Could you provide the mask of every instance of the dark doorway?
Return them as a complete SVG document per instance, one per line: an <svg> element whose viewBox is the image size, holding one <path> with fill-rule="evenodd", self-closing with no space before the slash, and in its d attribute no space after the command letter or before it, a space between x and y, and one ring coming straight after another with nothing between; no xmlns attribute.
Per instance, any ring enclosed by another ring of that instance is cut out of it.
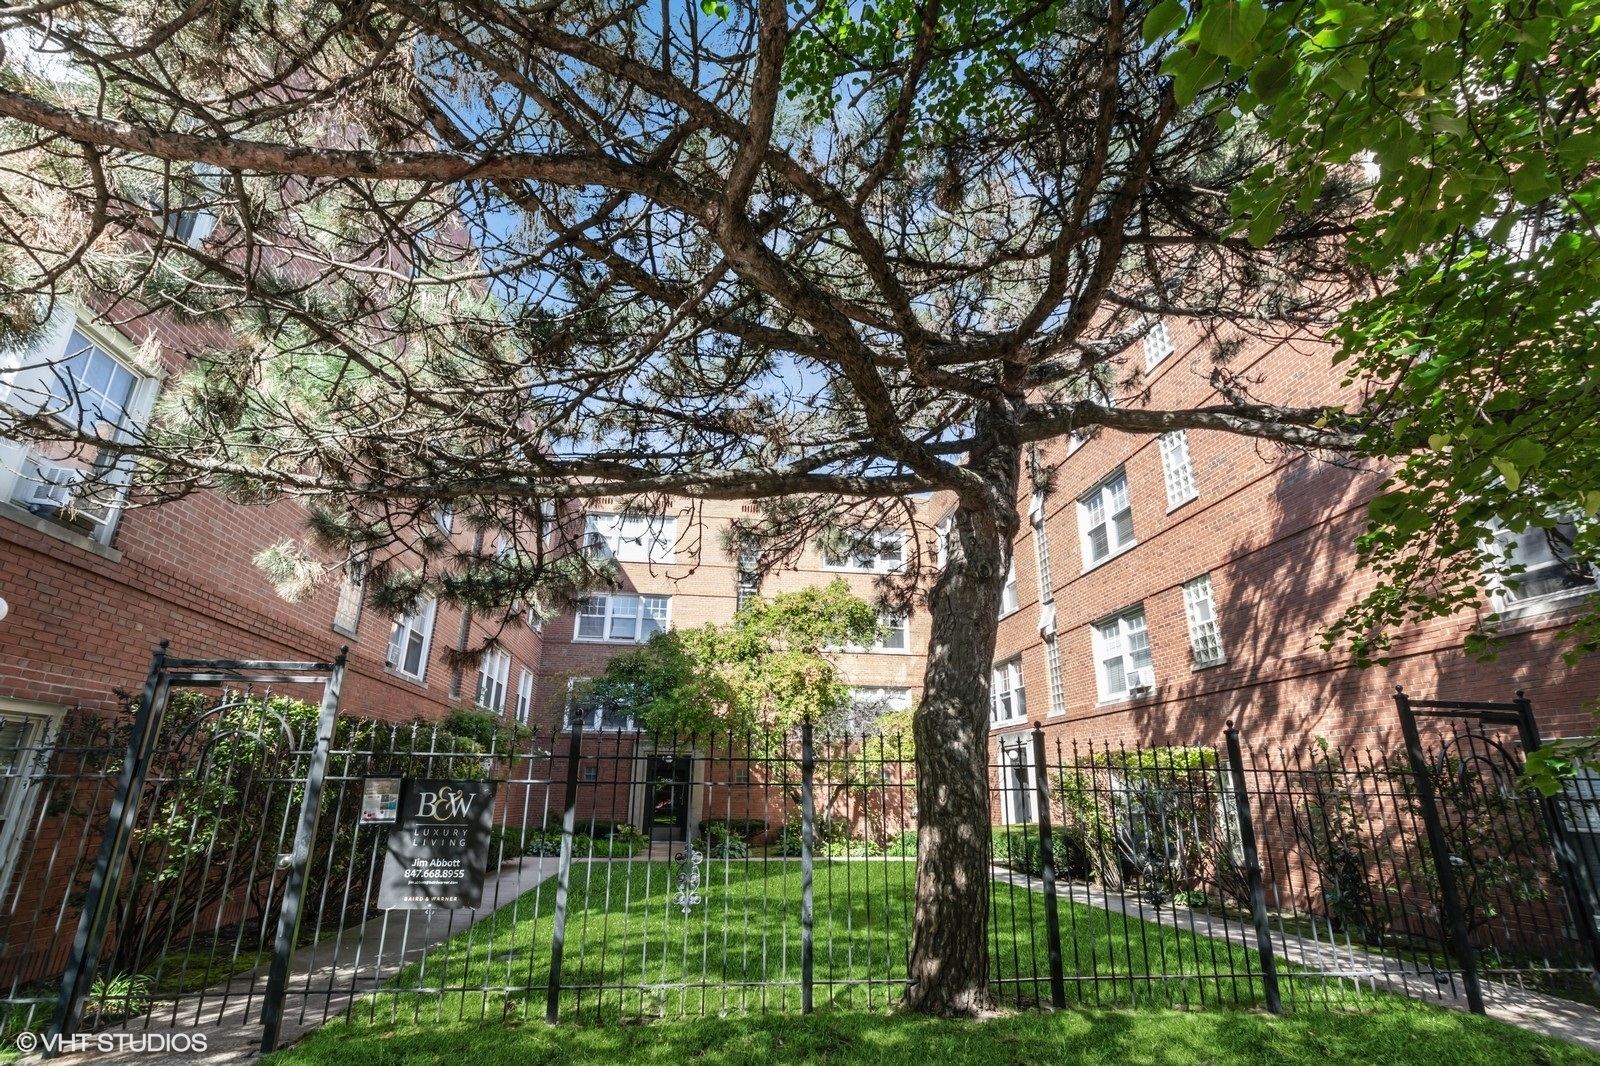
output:
<svg viewBox="0 0 1600 1066"><path fill-rule="evenodd" d="M649 760L650 774L649 804L646 813L647 823L646 828L652 840L663 841L687 840L692 779L693 757L687 754L667 753L652 755Z"/></svg>

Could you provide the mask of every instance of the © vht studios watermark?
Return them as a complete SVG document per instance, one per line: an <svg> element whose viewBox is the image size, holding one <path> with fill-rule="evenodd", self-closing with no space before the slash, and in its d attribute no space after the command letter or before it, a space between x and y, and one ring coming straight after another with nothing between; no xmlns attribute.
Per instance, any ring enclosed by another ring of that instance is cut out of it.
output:
<svg viewBox="0 0 1600 1066"><path fill-rule="evenodd" d="M31 1032L22 1032L16 1036L14 1043L18 1051L24 1054L42 1052L48 1055L83 1053L109 1053L132 1054L157 1053L202 1053L208 1050L208 1038L206 1032L113 1032L64 1036L57 1034L43 1035Z"/></svg>

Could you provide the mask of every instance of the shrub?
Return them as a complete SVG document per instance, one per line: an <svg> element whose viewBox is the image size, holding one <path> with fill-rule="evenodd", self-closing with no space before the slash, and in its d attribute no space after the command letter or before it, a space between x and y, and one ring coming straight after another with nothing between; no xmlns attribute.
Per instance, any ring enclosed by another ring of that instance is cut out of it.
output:
<svg viewBox="0 0 1600 1066"><path fill-rule="evenodd" d="M918 844L918 833L914 830L907 830L890 839L885 849L885 854L902 857L916 857Z"/></svg>
<svg viewBox="0 0 1600 1066"><path fill-rule="evenodd" d="M1043 855L1038 827L1031 825L993 826L992 834L994 861L1005 867L1036 877L1043 874ZM1052 830L1052 854L1057 878L1087 880L1091 872L1087 851L1078 832L1072 829L1056 828Z"/></svg>

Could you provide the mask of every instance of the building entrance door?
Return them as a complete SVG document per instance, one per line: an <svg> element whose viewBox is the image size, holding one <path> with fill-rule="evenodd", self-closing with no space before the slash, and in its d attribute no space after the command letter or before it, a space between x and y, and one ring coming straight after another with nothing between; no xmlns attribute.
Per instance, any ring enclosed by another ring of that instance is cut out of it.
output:
<svg viewBox="0 0 1600 1066"><path fill-rule="evenodd" d="M653 841L678 841L688 839L693 759L691 755L680 753L653 754L649 760L650 801L647 810L647 831Z"/></svg>

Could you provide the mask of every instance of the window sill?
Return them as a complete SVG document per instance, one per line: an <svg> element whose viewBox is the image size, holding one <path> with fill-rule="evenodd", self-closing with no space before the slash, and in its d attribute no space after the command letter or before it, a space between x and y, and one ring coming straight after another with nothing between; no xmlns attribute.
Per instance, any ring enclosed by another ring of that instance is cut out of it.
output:
<svg viewBox="0 0 1600 1066"><path fill-rule="evenodd" d="M0 502L0 516L62 542L87 551L114 563L120 562L124 555L118 550L98 542L87 536L35 515L23 508L7 502Z"/></svg>
<svg viewBox="0 0 1600 1066"><path fill-rule="evenodd" d="M420 688L426 689L425 675L418 677L405 673L391 665L385 663L384 670L385 674L391 677L414 685Z"/></svg>
<svg viewBox="0 0 1600 1066"><path fill-rule="evenodd" d="M997 620L1004 620L1018 613L1021 609L1020 605L1004 611L997 616Z"/></svg>
<svg viewBox="0 0 1600 1066"><path fill-rule="evenodd" d="M1009 720L1003 723L997 723L991 722L991 733L1007 732L1028 727L1030 723L1025 717L1021 719Z"/></svg>
<svg viewBox="0 0 1600 1066"><path fill-rule="evenodd" d="M1096 705L1098 707L1108 707L1123 704L1137 703L1149 701L1157 697L1160 692L1160 687L1156 686L1136 693L1124 693L1099 699Z"/></svg>
<svg viewBox="0 0 1600 1066"><path fill-rule="evenodd" d="M649 641L640 641L630 638L619 639L607 638L594 638L580 637L575 635L571 640L575 643L623 646L641 646Z"/></svg>
<svg viewBox="0 0 1600 1066"><path fill-rule="evenodd" d="M353 641L358 640L358 630L355 628L347 628L343 627L337 623L330 624L331 631L346 637Z"/></svg>
<svg viewBox="0 0 1600 1066"><path fill-rule="evenodd" d="M1109 563L1130 551L1139 543L1134 541L1118 549L1100 560L1084 564L1080 576L1085 575Z"/></svg>
<svg viewBox="0 0 1600 1066"><path fill-rule="evenodd" d="M1498 624L1512 623L1573 609L1582 606L1584 602L1600 593L1600 586L1588 588L1572 589L1550 594L1507 606L1491 615L1490 622Z"/></svg>
<svg viewBox="0 0 1600 1066"><path fill-rule="evenodd" d="M1170 504L1166 513L1170 515L1179 510L1188 504L1198 499L1198 491L1188 497L1175 503Z"/></svg>
<svg viewBox="0 0 1600 1066"><path fill-rule="evenodd" d="M1195 663L1191 665L1191 672L1196 673L1206 670L1225 665L1230 661L1225 656L1218 659L1202 663Z"/></svg>

